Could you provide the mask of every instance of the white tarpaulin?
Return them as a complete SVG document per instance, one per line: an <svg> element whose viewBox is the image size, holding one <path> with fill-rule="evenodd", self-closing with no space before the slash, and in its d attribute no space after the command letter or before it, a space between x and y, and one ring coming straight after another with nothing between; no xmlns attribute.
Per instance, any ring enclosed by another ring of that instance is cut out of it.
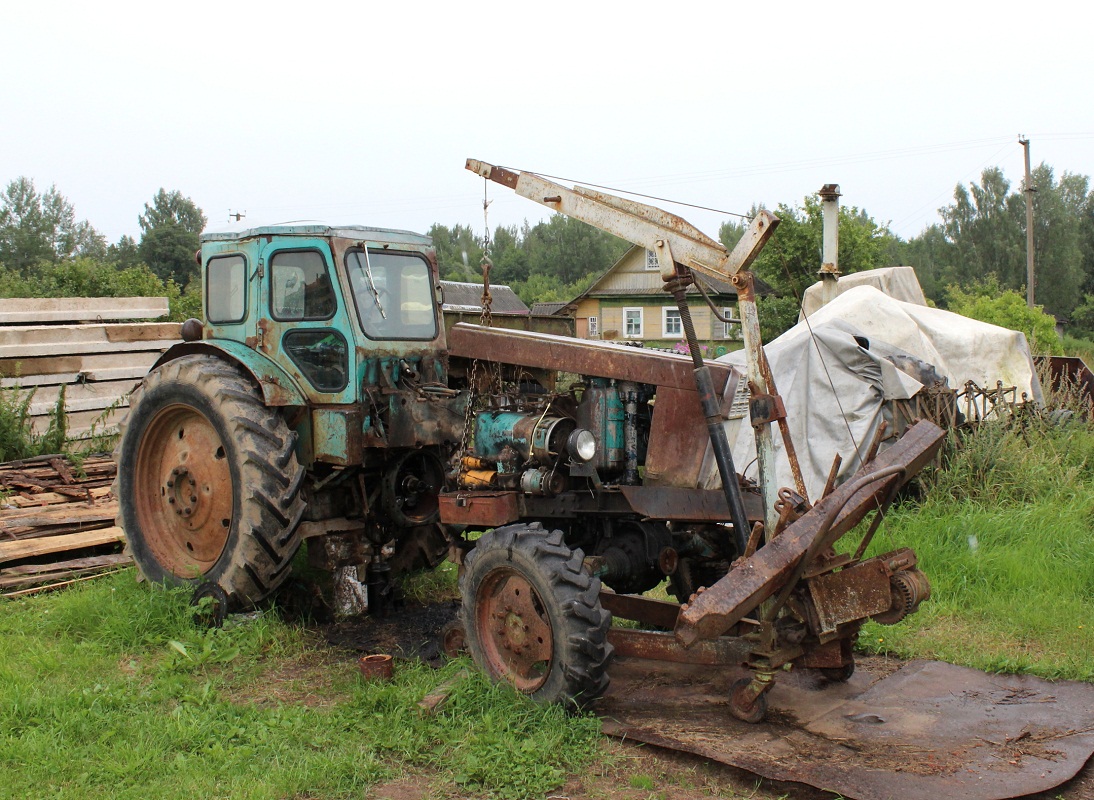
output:
<svg viewBox="0 0 1094 800"><path fill-rule="evenodd" d="M852 474L885 415L885 400L910 398L923 386L918 379L932 366L951 388L960 388L970 379L982 387L994 387L999 380L1039 403L1044 402L1024 334L937 309L896 300L871 286L860 286L846 291L765 347L779 393L783 396L788 423L811 502L822 492L836 452L843 457L840 479ZM750 478L757 479L754 432L746 419L726 423L736 469ZM780 437L775 430L777 485L795 486ZM702 484L708 488L719 486L717 471L709 457ZM719 358L744 370L744 352L738 351ZM894 360L908 372L897 370Z"/></svg>
<svg viewBox="0 0 1094 800"><path fill-rule="evenodd" d="M837 296L853 288L865 285L874 287L894 299L927 307L927 302L913 268L909 266L897 266L857 272L839 277L836 290ZM817 282L806 289L802 303L802 308L798 318L799 322L806 316L811 315L822 307L822 284Z"/></svg>

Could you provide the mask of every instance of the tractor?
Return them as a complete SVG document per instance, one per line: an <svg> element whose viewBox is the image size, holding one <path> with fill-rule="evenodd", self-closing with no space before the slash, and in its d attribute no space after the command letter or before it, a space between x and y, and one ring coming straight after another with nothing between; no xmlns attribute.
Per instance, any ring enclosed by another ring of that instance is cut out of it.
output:
<svg viewBox="0 0 1094 800"><path fill-rule="evenodd" d="M303 541L311 564L358 578L374 612L391 598L393 575L454 559L460 563L461 623L458 637L482 669L538 700L582 706L604 692L614 651L715 664L731 661L722 642L744 641L752 676L734 687L729 708L741 719L760 720L776 671L793 662L843 681L854 667L851 646L864 619L897 622L929 595L929 585L907 548L864 559L873 525L856 551L839 553L832 545L873 510L878 520L897 489L934 456L943 436L939 428L921 421L884 453L873 449L854 478L811 503L801 491L743 479L735 469L724 429L730 405L747 388L763 477L783 407L764 367L748 267L779 221L765 211L732 252L660 209L469 160L468 169L553 208L657 250L667 291L678 303L692 356L652 351L617 344L461 323L445 331L437 263L429 238L404 231L355 226L283 225L202 235L203 319L184 322L181 342L165 352L133 394L117 450L120 518L133 559L149 581L210 586L232 607L253 606L282 586ZM732 278L740 296L749 374L701 358L684 293L698 271ZM699 489L699 476L714 463L722 480L721 489ZM613 616L636 620L652 630L613 629ZM642 596L664 582L676 602Z"/></svg>

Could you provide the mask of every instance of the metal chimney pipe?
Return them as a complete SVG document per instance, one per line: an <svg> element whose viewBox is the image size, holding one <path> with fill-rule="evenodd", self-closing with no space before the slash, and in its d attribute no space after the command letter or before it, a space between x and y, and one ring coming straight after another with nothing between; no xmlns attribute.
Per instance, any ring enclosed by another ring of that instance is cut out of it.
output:
<svg viewBox="0 0 1094 800"><path fill-rule="evenodd" d="M839 214L839 206L840 188L838 184L825 184L819 192L822 201L823 219L823 238L822 265L818 273L822 281L821 306L825 305L835 298L837 293L837 283L840 273L838 264Z"/></svg>

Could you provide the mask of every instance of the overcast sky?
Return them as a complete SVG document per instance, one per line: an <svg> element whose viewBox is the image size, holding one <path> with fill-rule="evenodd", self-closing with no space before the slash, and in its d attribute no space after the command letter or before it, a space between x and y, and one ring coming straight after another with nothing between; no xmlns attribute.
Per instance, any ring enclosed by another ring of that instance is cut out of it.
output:
<svg viewBox="0 0 1094 800"><path fill-rule="evenodd" d="M841 184L844 203L862 208L906 239L934 221L958 182L974 181L985 166L999 165L1017 187L1023 168L1018 133L1030 136L1034 164L1094 176L1092 9L1083 3L1065 8L1013 2L673 3L610 2L324 3L62 3L40 0L8 5L0 15L0 67L5 75L0 130L0 182L28 175L41 191L54 184L111 243L125 233L139 239L138 215L160 186L189 196L207 213L211 229L226 228L229 211L246 211L248 224L308 218L424 231L433 223L483 225L483 181L463 169L466 157L737 212L747 212L753 203L795 205L826 182ZM546 217L546 210L492 183L489 224L517 224ZM715 235L722 216L662 204Z"/></svg>

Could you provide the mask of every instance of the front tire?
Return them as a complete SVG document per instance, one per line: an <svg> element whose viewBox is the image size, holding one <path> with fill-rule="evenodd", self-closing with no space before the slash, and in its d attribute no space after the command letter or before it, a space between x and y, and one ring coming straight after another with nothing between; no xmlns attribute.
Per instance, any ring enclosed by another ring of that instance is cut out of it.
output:
<svg viewBox="0 0 1094 800"><path fill-rule="evenodd" d="M607 667L614 649L606 639L612 616L600 606L601 582L583 567L583 552L567 547L561 531L548 532L537 523L508 525L483 535L468 556L459 582L463 602L461 613L468 650L475 661L495 680L505 680L537 701L580 707L600 696L608 686Z"/></svg>
<svg viewBox="0 0 1094 800"><path fill-rule="evenodd" d="M296 436L276 411L265 406L257 388L225 360L209 355L189 355L156 368L133 393L115 457L119 467L114 491L120 503L120 519L133 559L147 580L175 585L211 582L221 586L235 607L251 606L273 592L288 577L291 561L300 544L296 531L306 506L299 491L305 474L295 455Z"/></svg>

